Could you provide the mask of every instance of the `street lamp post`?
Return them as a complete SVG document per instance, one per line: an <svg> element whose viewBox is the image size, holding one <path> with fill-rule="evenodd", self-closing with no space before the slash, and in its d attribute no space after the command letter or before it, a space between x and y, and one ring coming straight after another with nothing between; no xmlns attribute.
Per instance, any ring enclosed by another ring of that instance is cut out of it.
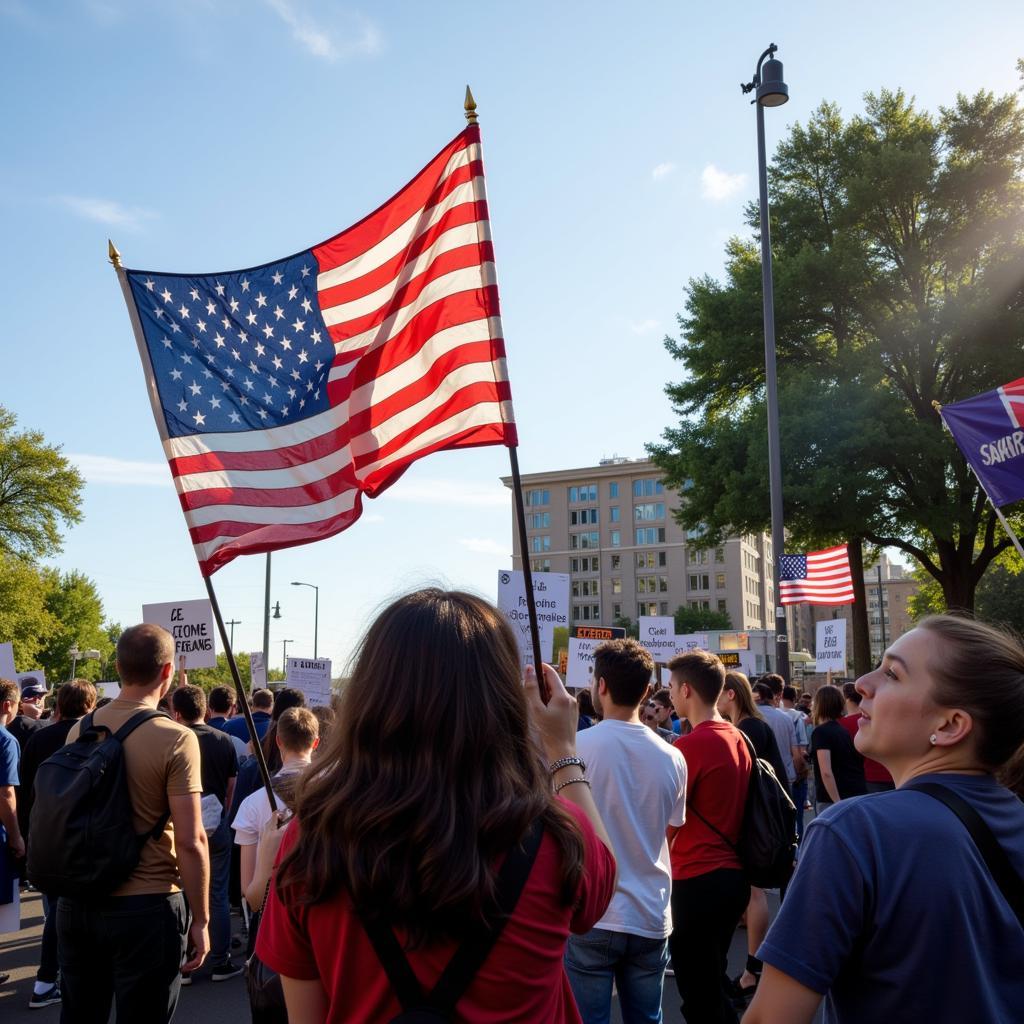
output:
<svg viewBox="0 0 1024 1024"><path fill-rule="evenodd" d="M281 641L283 645L283 650L282 671L286 674L287 670L286 666L287 658L287 645L295 641L289 639L285 639Z"/></svg>
<svg viewBox="0 0 1024 1024"><path fill-rule="evenodd" d="M101 653L95 649L80 650L76 644L69 649L68 653L72 660L72 666L69 681L74 680L78 660L101 660Z"/></svg>
<svg viewBox="0 0 1024 1024"><path fill-rule="evenodd" d="M294 581L290 585L297 586L304 586L311 587L315 592L315 611L314 634L314 660L318 655L318 604L319 590L318 586L309 583Z"/></svg>
<svg viewBox="0 0 1024 1024"><path fill-rule="evenodd" d="M773 288L764 122L764 108L782 105L788 101L788 87L783 80L783 64L774 57L778 47L773 43L760 55L753 80L741 86L743 93L755 92L758 152L764 331L769 458L769 471L776 642L776 670L788 684L790 676L785 608L780 602L779 568L784 546L784 529L779 428Z"/></svg>

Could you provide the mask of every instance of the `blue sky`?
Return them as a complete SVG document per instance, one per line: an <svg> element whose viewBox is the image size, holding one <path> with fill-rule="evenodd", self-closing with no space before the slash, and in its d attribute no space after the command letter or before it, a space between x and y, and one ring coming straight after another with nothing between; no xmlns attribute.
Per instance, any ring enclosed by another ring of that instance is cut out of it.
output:
<svg viewBox="0 0 1024 1024"><path fill-rule="evenodd" d="M1024 54L1024 6L1018 3L891 2L850 5L717 3L395 3L361 6L314 0L0 0L0 82L6 140L0 151L0 207L5 245L0 260L0 402L71 455L87 475L83 523L69 532L59 566L80 569L97 581L109 616L126 624L140 618L142 603L199 598L204 592L159 444L125 307L104 251L110 235L130 267L169 271L225 271L283 257L351 225L393 193L462 127L462 90L471 82L479 106L507 348L524 472L590 465L611 454L638 456L671 419L663 385L679 375L663 348L691 276L720 273L725 239L742 230L742 205L756 195L754 113L738 88L770 41L778 43L792 97L787 107L767 112L769 146L825 98L854 114L865 91L901 86L931 110L979 87L1006 93L1018 87L1014 61ZM373 610L394 593L434 580L494 595L496 571L510 564L511 504L497 478L509 470L504 448L434 455L416 465L348 531L326 542L275 554L273 595L284 617L272 624L271 662L278 665L285 637L293 654L312 653L312 594L289 580L320 584L320 652L341 665ZM264 558L238 559L213 578L226 616L238 619L237 648L261 647Z"/></svg>

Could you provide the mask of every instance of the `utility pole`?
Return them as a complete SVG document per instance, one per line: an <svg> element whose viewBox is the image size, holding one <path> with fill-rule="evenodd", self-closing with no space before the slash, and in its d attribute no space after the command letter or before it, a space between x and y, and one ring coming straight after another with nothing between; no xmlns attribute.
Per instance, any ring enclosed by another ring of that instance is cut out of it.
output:
<svg viewBox="0 0 1024 1024"><path fill-rule="evenodd" d="M233 633L235 625L241 624L241 620L236 620L232 619L226 623L230 628L230 645L233 653L234 650Z"/></svg>

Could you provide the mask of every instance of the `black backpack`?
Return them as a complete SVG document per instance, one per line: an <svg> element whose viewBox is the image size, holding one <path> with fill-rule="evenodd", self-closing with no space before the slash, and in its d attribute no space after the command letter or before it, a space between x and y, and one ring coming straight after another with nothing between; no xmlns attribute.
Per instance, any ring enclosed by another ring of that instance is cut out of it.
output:
<svg viewBox="0 0 1024 1024"><path fill-rule="evenodd" d="M136 713L115 733L105 726L93 724L93 713L82 720L77 739L61 748L39 766L35 778L28 850L28 876L33 885L48 896L102 896L110 893L133 874L145 843L162 835L170 814L164 815L150 831L140 836L135 833L122 744L129 734L146 721L166 715L154 709Z"/></svg>
<svg viewBox="0 0 1024 1024"><path fill-rule="evenodd" d="M758 757L750 739L741 731L752 758L752 768L738 841L734 844L691 805L689 809L735 850L750 884L759 888L775 888L786 885L793 872L797 845L795 805L768 761Z"/></svg>
<svg viewBox="0 0 1024 1024"><path fill-rule="evenodd" d="M389 1024L447 1024L453 1020L456 1005L487 958L517 904L531 870L541 843L543 828L539 820L534 822L522 843L511 850L499 870L497 881L498 917L468 936L458 948L431 992L424 993L391 927L376 914L357 907L356 912L404 1010Z"/></svg>

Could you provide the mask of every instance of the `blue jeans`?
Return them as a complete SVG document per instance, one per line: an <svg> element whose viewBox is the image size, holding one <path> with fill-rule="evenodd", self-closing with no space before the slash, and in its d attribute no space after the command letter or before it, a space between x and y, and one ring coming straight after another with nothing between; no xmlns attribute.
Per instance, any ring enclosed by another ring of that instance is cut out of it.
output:
<svg viewBox="0 0 1024 1024"><path fill-rule="evenodd" d="M617 987L623 1021L627 1024L661 1024L664 974L668 961L668 939L656 939L596 928L582 935L570 935L565 956L565 968L584 1024L609 1024L613 982Z"/></svg>
<svg viewBox="0 0 1024 1024"><path fill-rule="evenodd" d="M228 961L230 952L231 928L229 890L231 858L233 834L225 815L217 830L209 835L210 877L209 909L210 913L210 953L209 962L214 965Z"/></svg>

